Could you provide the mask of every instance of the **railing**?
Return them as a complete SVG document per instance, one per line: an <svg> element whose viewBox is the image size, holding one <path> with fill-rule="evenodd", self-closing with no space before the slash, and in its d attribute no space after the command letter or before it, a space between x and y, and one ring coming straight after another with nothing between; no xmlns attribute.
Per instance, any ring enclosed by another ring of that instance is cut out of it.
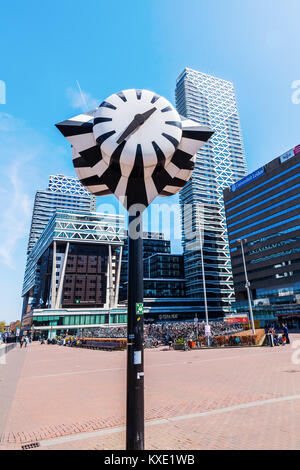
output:
<svg viewBox="0 0 300 470"><path fill-rule="evenodd" d="M12 342L14 343L6 343L0 344L0 362L1 364L1 359L11 350L16 347L16 342Z"/></svg>

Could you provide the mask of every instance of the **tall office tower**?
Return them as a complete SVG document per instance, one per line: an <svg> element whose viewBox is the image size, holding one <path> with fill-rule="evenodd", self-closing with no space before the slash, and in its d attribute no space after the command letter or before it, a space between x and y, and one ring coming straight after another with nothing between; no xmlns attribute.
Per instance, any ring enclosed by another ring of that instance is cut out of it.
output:
<svg viewBox="0 0 300 470"><path fill-rule="evenodd" d="M44 190L38 190L36 193L33 211L27 254L29 254L39 237L42 233L50 219L56 210L66 209L70 211L76 210L92 212L96 210L96 197L91 195L83 186L76 177L69 177L62 175L50 175L49 180L48 189Z"/></svg>
<svg viewBox="0 0 300 470"><path fill-rule="evenodd" d="M215 132L212 137L197 154L195 168L192 178L180 192L180 200L183 217L183 240L187 296L200 299L202 305L201 316L204 316L204 295L201 254L203 253L204 269L209 318L218 318L229 312L234 301L234 293L223 197L223 189L245 176L247 172L241 131L235 97L234 88L232 83L186 67L176 81L176 103L178 112L182 115L209 127Z"/></svg>

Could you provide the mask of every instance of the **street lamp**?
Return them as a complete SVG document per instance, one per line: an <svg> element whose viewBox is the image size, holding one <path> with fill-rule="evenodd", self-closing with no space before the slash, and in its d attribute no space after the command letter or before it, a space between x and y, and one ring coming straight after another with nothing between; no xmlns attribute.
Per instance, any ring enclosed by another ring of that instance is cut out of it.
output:
<svg viewBox="0 0 300 470"><path fill-rule="evenodd" d="M244 240L240 239L237 241L240 242L242 254L244 268L245 278L245 287L247 291L248 300L249 306L250 317L252 330L253 334L255 334L255 329L253 315L252 303L250 287L250 282L249 282L247 273L245 257L244 252L243 241ZM245 242L248 240L244 239Z"/></svg>
<svg viewBox="0 0 300 470"><path fill-rule="evenodd" d="M126 423L126 450L144 450L144 370L143 347L143 237L142 218L143 212L157 196L170 196L177 193L191 177L197 152L213 134L210 128L180 116L170 102L149 90L131 89L112 94L95 109L55 125L72 145L73 165L82 184L95 196L114 194L127 210L129 215L128 240L128 299L127 322L127 400Z"/></svg>

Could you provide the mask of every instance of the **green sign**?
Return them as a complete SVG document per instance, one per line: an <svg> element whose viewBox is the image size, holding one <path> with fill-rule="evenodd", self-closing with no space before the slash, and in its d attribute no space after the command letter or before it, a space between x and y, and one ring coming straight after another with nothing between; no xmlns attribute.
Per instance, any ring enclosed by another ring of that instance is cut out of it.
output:
<svg viewBox="0 0 300 470"><path fill-rule="evenodd" d="M143 303L136 303L136 314L139 315L143 315L144 311L143 307Z"/></svg>

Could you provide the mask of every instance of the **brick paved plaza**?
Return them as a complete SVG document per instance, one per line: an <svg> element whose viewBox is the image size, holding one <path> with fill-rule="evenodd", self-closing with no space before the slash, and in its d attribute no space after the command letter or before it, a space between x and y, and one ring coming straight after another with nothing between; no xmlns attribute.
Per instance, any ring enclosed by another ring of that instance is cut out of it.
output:
<svg viewBox="0 0 300 470"><path fill-rule="evenodd" d="M164 348L145 350L145 377L146 449L153 449L300 449L300 364L292 363L292 355L296 350L290 345L274 348L238 348L191 351L175 351ZM72 348L34 343L26 349L16 348L8 353L6 364L0 364L0 430L1 434L0 449L20 449L23 444L38 441L41 449L124 449L126 352L110 352ZM300 340L300 335L291 335L291 342Z"/></svg>

